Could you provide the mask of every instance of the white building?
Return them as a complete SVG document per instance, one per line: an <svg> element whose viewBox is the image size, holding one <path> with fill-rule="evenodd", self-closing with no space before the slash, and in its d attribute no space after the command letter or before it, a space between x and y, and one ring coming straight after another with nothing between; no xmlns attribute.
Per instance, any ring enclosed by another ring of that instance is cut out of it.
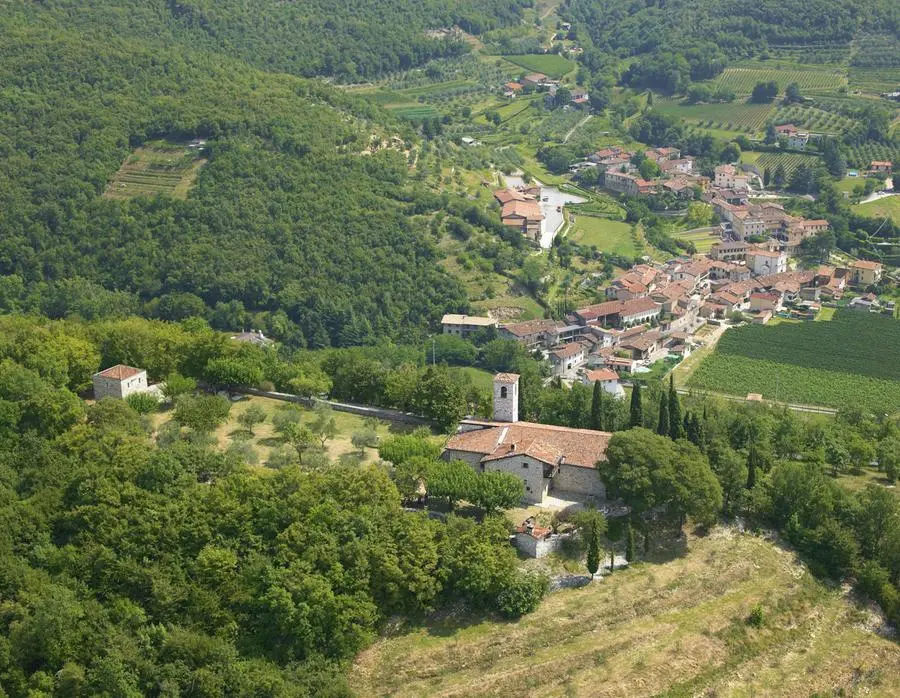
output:
<svg viewBox="0 0 900 698"><path fill-rule="evenodd" d="M623 398L625 395L624 388L620 385L618 374L613 370L609 368L602 368L600 369L584 371L583 382L588 385L592 385L599 382L603 390L617 398Z"/></svg>
<svg viewBox="0 0 900 698"><path fill-rule="evenodd" d="M457 433L449 440L442 456L446 460L461 460L468 463L479 473L496 471L507 472L521 478L525 487L524 502L541 503L551 491L563 499L568 493L582 499L586 497L601 501L605 500L606 491L595 465L604 458L611 433L582 429L576 429L518 421L518 376L514 374L498 374L494 380L494 417L492 421L468 419L461 422Z"/></svg>
<svg viewBox="0 0 900 698"><path fill-rule="evenodd" d="M92 376L95 400L99 400L105 397L124 399L133 393L149 392L149 387L146 370L119 364L106 369L97 373Z"/></svg>
<svg viewBox="0 0 900 698"><path fill-rule="evenodd" d="M719 165L715 169L715 186L721 189L729 189L738 190L749 189L749 176L742 171L732 165Z"/></svg>
<svg viewBox="0 0 900 698"><path fill-rule="evenodd" d="M780 252L765 250L753 250L747 254L748 265L755 276L763 276L787 271L787 257L784 253Z"/></svg>

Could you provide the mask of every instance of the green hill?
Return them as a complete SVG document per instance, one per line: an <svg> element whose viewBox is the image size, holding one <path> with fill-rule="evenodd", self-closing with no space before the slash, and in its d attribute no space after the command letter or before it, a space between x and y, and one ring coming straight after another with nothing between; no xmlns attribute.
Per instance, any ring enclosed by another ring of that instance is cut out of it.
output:
<svg viewBox="0 0 900 698"><path fill-rule="evenodd" d="M400 148L363 156L373 134L411 136L375 107L316 82L263 71L203 47L196 50L168 41L178 34L156 4L111 10L100 3L69 24L65 12L20 4L0 17L0 82L4 106L0 122L0 310L39 310L53 316L140 312L172 320L202 314L222 328L262 327L280 337L317 346L365 342L376 337L406 337L435 321L443 312L466 307L461 286L437 266L437 251L411 212L427 213L440 207L440 199L418 193L407 179L406 154ZM183 141L196 137L207 139L207 160L186 200L164 196L112 200L102 196L109 182L139 146L156 139ZM145 38L133 37L142 18Z"/></svg>

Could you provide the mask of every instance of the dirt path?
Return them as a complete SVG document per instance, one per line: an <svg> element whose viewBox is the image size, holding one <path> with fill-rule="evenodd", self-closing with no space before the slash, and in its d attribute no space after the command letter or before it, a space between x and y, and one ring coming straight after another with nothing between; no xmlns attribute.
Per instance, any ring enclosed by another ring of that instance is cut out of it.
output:
<svg viewBox="0 0 900 698"><path fill-rule="evenodd" d="M593 114L590 114L580 121L567 132L563 140L563 144L567 143L572 134L580 127L586 123L593 118Z"/></svg>

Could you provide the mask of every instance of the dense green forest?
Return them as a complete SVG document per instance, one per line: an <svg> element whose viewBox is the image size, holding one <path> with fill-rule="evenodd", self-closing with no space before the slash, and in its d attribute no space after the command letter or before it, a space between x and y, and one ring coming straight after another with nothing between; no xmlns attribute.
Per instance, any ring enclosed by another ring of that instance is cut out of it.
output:
<svg viewBox="0 0 900 698"><path fill-rule="evenodd" d="M80 4L53 0L39 4L44 12L49 12L66 26L140 39L151 33L162 39L234 57L266 70L310 77L324 75L351 82L375 77L420 65L432 59L458 55L469 50L467 43L458 38L431 38L426 31L455 26L474 34L520 22L522 8L531 4L530 0L428 0L412 3L401 0L360 0L350 3L335 3L322 0L305 0L301 2L280 2L276 0L152 0L148 2L92 2L89 9Z"/></svg>
<svg viewBox="0 0 900 698"><path fill-rule="evenodd" d="M315 371L300 357L290 361L254 347L240 347L196 321L182 326L138 319L84 324L6 316L0 327L0 696L345 695L340 664L371 641L383 621L393 613L413 616L463 599L475 608L515 615L532 608L542 595L541 578L517 572L505 522L493 516L439 521L401 510L401 496L384 468L329 464L326 458L270 470L267 477L251 471L239 453L220 451L208 434L217 420L207 408L231 407L222 397L184 394L177 398L173 427L151 437L152 426L125 402L106 400L87 406L73 391L89 386L91 373L110 362L130 361L168 379L169 390L184 389L184 376L239 375L241 380L313 378ZM405 437L433 456L437 447L421 438Z"/></svg>
<svg viewBox="0 0 900 698"><path fill-rule="evenodd" d="M896 35L900 27L900 12L895 3L884 0L868 0L864 2L848 2L844 0L763 0L751 3L742 3L731 0L676 0L665 2L650 0L567 0L564 12L583 26L596 48L626 56L662 50L684 51L702 42L711 42L731 57L755 55L770 46L794 46L841 45L849 43L859 30Z"/></svg>
<svg viewBox="0 0 900 698"><path fill-rule="evenodd" d="M253 69L238 61L157 42L73 29L37 6L21 7L1 17L0 79L5 107L0 118L0 265L5 310L19 310L25 303L57 317L73 313L87 317L140 311L168 319L204 314L216 317L219 327L260 327L294 343L321 346L361 343L377 336L409 336L436 321L443 312L466 309L462 288L438 268L436 251L425 230L409 214L433 212L441 207L441 198L420 193L407 179L406 156L394 150L361 157L372 134L406 133L374 107L316 83ZM163 197L111 201L101 197L107 182L137 144L164 136L171 139L208 138L208 161L187 201Z"/></svg>

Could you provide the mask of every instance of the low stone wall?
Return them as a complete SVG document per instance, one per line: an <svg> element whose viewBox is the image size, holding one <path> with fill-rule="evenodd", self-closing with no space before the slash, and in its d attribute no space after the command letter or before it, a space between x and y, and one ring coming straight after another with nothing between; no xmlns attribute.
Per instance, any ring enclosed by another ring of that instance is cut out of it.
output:
<svg viewBox="0 0 900 698"><path fill-rule="evenodd" d="M524 554L534 558L541 558L560 549L564 542L570 538L572 534L554 534L541 539L537 539L526 533L516 533L512 538L513 545Z"/></svg>
<svg viewBox="0 0 900 698"><path fill-rule="evenodd" d="M348 403L344 403L328 400L319 400L290 394L271 391L265 391L253 388L241 388L235 392L291 402L312 408L318 402L323 402L336 411L345 412L365 417L374 417L378 419L415 425L432 426L432 422L426 418L394 409Z"/></svg>

